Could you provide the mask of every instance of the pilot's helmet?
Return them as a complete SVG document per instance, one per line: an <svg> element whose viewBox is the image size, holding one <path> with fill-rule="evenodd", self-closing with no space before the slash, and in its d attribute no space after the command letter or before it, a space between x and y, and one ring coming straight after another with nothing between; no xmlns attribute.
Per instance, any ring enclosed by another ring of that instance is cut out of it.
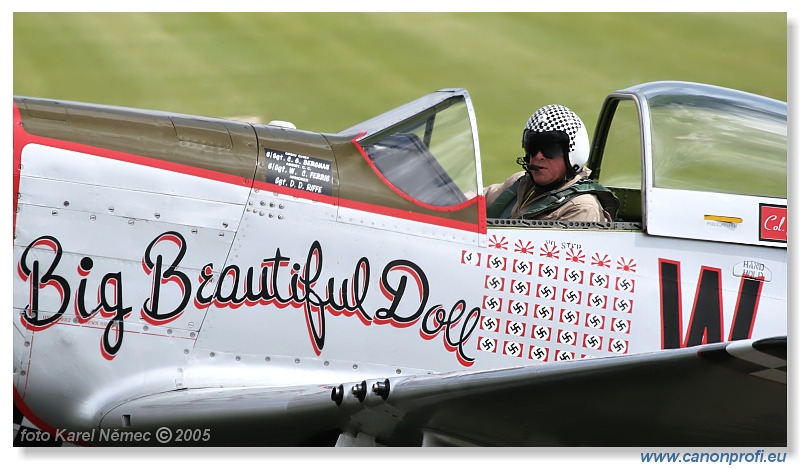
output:
<svg viewBox="0 0 800 469"><path fill-rule="evenodd" d="M589 140L585 126L580 118L572 111L564 106L556 104L551 104L538 109L528 120L523 131L522 146L528 154L544 142L555 143L561 146L568 173L573 174L581 169L589 159Z"/></svg>

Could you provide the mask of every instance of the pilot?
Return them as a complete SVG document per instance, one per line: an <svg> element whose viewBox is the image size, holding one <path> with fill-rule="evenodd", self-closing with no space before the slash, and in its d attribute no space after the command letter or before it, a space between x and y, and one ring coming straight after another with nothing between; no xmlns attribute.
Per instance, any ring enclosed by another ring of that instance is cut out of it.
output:
<svg viewBox="0 0 800 469"><path fill-rule="evenodd" d="M586 129L581 119L569 109L561 105L553 104L538 109L528 120L522 135L522 147L526 154L516 160L524 170L514 174L504 182L488 186L484 191L488 218L501 218L595 222L613 221L620 203L611 191L589 179L590 170L584 166L589 157L589 141Z"/></svg>

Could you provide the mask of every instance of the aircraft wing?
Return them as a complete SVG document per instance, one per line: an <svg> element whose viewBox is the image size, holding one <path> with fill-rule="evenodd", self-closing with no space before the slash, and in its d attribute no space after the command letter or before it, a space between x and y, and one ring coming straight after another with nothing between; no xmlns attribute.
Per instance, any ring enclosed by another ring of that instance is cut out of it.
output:
<svg viewBox="0 0 800 469"><path fill-rule="evenodd" d="M510 446L786 446L787 436L786 337L773 339L715 344L629 356L556 363L479 373L420 377L397 383L389 400L398 408L407 410L404 420L417 422L429 444L464 444L469 443Z"/></svg>
<svg viewBox="0 0 800 469"><path fill-rule="evenodd" d="M168 392L129 401L103 417L102 428L127 419L131 430L164 426L171 428L211 428L212 445L322 445L338 441L340 445L381 444L396 446L441 445L546 446L787 446L786 337L714 344L635 355L562 362L478 372L461 372L365 381L367 393L359 400L357 383L273 388L200 389ZM376 383L389 390L385 400L372 390Z"/></svg>

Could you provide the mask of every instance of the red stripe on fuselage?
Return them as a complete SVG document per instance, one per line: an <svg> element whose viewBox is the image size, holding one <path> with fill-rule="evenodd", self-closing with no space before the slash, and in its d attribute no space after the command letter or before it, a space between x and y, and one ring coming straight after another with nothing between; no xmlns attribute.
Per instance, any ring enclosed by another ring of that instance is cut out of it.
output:
<svg viewBox="0 0 800 469"><path fill-rule="evenodd" d="M311 193L306 191L299 190L192 166L88 145L33 135L24 130L17 104L13 104L14 119L14 189L13 198L14 215L13 226L16 231L16 214L18 201L21 155L23 148L27 145L33 143L61 149L169 171L240 186L270 191L280 194L377 214L476 233L486 233L485 201L482 195L476 197L454 207L437 207L422 203L406 195L397 189L370 164L373 170L386 185L403 197L425 208L440 211L457 211L477 203L478 215L478 223L473 223L411 212L406 210L389 208L368 203L341 199L337 197ZM353 143L363 154L363 150L354 139Z"/></svg>
<svg viewBox="0 0 800 469"><path fill-rule="evenodd" d="M376 214L476 233L486 233L485 200L482 194L454 208L438 208L451 211L465 208L473 204L477 204L478 220L477 224L384 207L367 203L348 200L341 200L337 197L322 195L284 187L192 166L98 147L30 134L24 128L17 104L13 103L13 227L15 234L21 171L21 154L27 144L36 144L154 168L255 189L266 190L280 194ZM56 430L40 418L25 404L23 396L25 385L20 393L15 384L13 393L15 404L26 418L43 431L54 434ZM379 177L393 190L397 190L373 167Z"/></svg>

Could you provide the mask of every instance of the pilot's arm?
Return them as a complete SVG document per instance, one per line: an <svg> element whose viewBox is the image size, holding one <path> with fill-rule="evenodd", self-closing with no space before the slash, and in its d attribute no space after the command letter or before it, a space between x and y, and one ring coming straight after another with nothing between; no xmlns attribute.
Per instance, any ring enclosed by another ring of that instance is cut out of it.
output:
<svg viewBox="0 0 800 469"><path fill-rule="evenodd" d="M486 207L490 207L497 197L514 184L518 178L525 174L524 170L511 175L506 181L490 185L484 188L484 196L486 200Z"/></svg>
<svg viewBox="0 0 800 469"><path fill-rule="evenodd" d="M612 221L611 216L605 211L597 198L590 194L583 194L573 198L562 206L540 218L543 220L562 220L584 222L605 222Z"/></svg>

